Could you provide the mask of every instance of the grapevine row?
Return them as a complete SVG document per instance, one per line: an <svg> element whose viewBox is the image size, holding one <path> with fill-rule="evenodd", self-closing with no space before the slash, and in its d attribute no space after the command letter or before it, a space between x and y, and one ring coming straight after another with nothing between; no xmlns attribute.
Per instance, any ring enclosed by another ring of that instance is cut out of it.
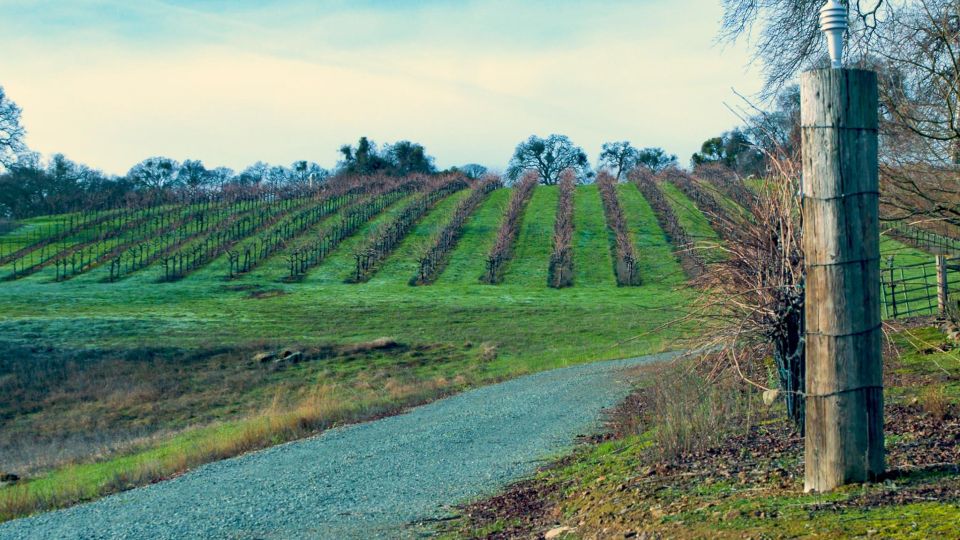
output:
<svg viewBox="0 0 960 540"><path fill-rule="evenodd" d="M448 261L449 257L463 233L463 227L468 219L488 197L490 193L503 186L501 180L495 176L481 181L467 198L460 202L456 209L450 222L437 234L430 247L419 259L419 269L417 274L411 281L411 285L422 285L434 282L442 272Z"/></svg>
<svg viewBox="0 0 960 540"><path fill-rule="evenodd" d="M574 278L572 243L574 228L573 216L574 206L574 195L576 183L575 176L568 170L563 175L559 184L559 193L553 240L553 251L550 258L548 276L548 286L555 288L561 288L573 286Z"/></svg>
<svg viewBox="0 0 960 540"><path fill-rule="evenodd" d="M289 280L302 279L310 269L318 265L339 246L342 241L351 236L364 225L388 207L422 186L422 179L418 176L400 183L388 185L347 207L340 220L332 226L322 231L315 240L290 252L288 256L289 270Z"/></svg>
<svg viewBox="0 0 960 540"><path fill-rule="evenodd" d="M716 197L689 175L681 171L671 171L663 176L694 202L697 207L710 221L713 229L723 238L729 240L743 230L739 223L717 199Z"/></svg>
<svg viewBox="0 0 960 540"><path fill-rule="evenodd" d="M110 270L109 281L115 281L149 266L175 250L180 248L198 237L216 229L233 216L241 215L257 208L274 197L262 194L257 196L238 199L231 204L219 204L203 207L190 212L188 216L175 226L158 232L152 239L142 239L129 245L110 260Z"/></svg>
<svg viewBox="0 0 960 540"><path fill-rule="evenodd" d="M618 286L636 286L641 285L641 277L639 271L638 259L635 250L634 244L631 240L625 217L616 192L616 179L608 173L602 172L597 179L597 185L600 193L606 219L607 225L613 235L614 269Z"/></svg>
<svg viewBox="0 0 960 540"><path fill-rule="evenodd" d="M459 175L447 175L431 183L423 194L417 197L399 212L396 217L373 232L363 246L355 253L356 269L350 281L357 283L368 281L379 268L379 264L389 256L419 221L444 198L468 186L466 179Z"/></svg>
<svg viewBox="0 0 960 540"><path fill-rule="evenodd" d="M744 183L742 179L733 171L723 165L715 164L705 164L697 167L694 172L696 176L708 182L719 189L723 193L743 208L748 210L754 207L756 196Z"/></svg>
<svg viewBox="0 0 960 540"><path fill-rule="evenodd" d="M51 263L58 267L58 279L62 277L59 272L66 260L84 261L80 268L84 268L93 264L104 252L108 246L115 246L120 237L146 233L151 227L168 225L180 209L169 206L150 206L140 209L122 209L109 218L82 229L76 234L60 241L59 246L55 244L46 244L22 257L11 261L13 271L6 279L17 279L40 271Z"/></svg>
<svg viewBox="0 0 960 540"><path fill-rule="evenodd" d="M631 173L630 177L654 211L659 225L675 248L676 253L685 272L690 278L695 278L703 274L706 269L706 263L693 248L693 243L681 225L671 206L656 183L656 180L651 173L639 168Z"/></svg>
<svg viewBox="0 0 960 540"><path fill-rule="evenodd" d="M527 174L516 187L512 195L503 221L498 231L495 242L487 258L487 268L485 274L480 278L482 282L490 284L498 284L502 282L506 267L513 254L513 247L519 232L524 212L540 180L536 174Z"/></svg>
<svg viewBox="0 0 960 540"><path fill-rule="evenodd" d="M232 216L210 233L196 240L186 247L161 258L164 270L163 281L175 281L183 278L229 251L232 247L245 238L275 224L290 212L310 204L316 199L316 195L274 200L270 198L258 198L256 206L241 216Z"/></svg>
<svg viewBox="0 0 960 540"><path fill-rule="evenodd" d="M364 177L353 177L340 181L324 190L322 199L316 204L279 223L237 249L233 249L228 252L229 260L228 277L232 278L240 274L247 273L275 253L285 248L290 240L300 236L329 216L341 210L349 203L370 193L375 193L384 180Z"/></svg>

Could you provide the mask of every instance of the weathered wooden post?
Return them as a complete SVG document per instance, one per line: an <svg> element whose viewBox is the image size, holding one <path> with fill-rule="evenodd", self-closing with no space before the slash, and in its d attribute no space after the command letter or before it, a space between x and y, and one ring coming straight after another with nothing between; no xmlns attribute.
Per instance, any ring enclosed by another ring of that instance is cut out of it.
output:
<svg viewBox="0 0 960 540"><path fill-rule="evenodd" d="M883 397L881 343L879 223L879 189L877 156L878 100L877 80L875 72L837 68L838 53L831 49L835 68L804 72L801 83L801 112L803 155L803 244L806 260L806 389L805 490L824 492L845 484L873 480L884 472ZM821 18L825 32L836 28L838 9L843 11L843 29L847 28L845 7L833 0L824 7Z"/></svg>
<svg viewBox="0 0 960 540"><path fill-rule="evenodd" d="M937 279L938 316L943 317L947 316L948 300L948 281L946 261L946 255L936 255Z"/></svg>

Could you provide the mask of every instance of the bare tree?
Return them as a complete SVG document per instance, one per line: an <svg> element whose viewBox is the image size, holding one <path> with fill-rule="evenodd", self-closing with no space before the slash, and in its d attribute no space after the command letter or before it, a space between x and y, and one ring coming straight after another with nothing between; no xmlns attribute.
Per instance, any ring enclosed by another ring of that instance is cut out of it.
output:
<svg viewBox="0 0 960 540"><path fill-rule="evenodd" d="M21 110L16 104L6 96L4 89L0 85L0 169L8 167L16 160L18 155L26 151L26 147L23 142L25 131L20 124Z"/></svg>
<svg viewBox="0 0 960 540"><path fill-rule="evenodd" d="M518 145L507 169L506 176L512 181L516 181L529 171L533 171L537 173L543 185L555 185L559 183L562 172L573 169L579 181L583 181L591 176L587 157L584 151L572 143L568 137L554 134L544 139L533 135L527 140Z"/></svg>
<svg viewBox="0 0 960 540"><path fill-rule="evenodd" d="M825 39L819 28L819 11L825 0L723 0L724 12L720 40L730 42L747 36L756 38L755 58L763 64L768 94L773 96L801 70L820 65L827 65ZM851 15L848 54L856 60L867 59L877 45L876 32L894 7L889 0L849 0L847 4Z"/></svg>
<svg viewBox="0 0 960 540"><path fill-rule="evenodd" d="M960 0L849 0L850 22L848 64L873 69L879 73L881 109L881 190L883 217L889 220L907 219L934 224L948 234L960 234ZM763 64L767 78L766 92L771 96L801 70L826 64L824 40L818 28L818 11L824 2L818 0L724 0L725 14L722 37L731 41L748 34L757 26L761 27L754 57Z"/></svg>
<svg viewBox="0 0 960 540"><path fill-rule="evenodd" d="M164 157L155 157L147 159L131 168L127 175L128 179L144 187L152 189L163 189L174 186L177 181L177 174L179 170L179 165L175 160Z"/></svg>
<svg viewBox="0 0 960 540"><path fill-rule="evenodd" d="M599 166L608 168L613 170L616 181L619 182L624 175L630 172L637 164L640 152L628 141L604 143L599 158Z"/></svg>

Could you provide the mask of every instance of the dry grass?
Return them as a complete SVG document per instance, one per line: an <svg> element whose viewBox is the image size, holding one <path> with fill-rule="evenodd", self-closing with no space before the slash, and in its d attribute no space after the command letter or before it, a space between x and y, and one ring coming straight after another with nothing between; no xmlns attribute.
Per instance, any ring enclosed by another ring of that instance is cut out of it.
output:
<svg viewBox="0 0 960 540"><path fill-rule="evenodd" d="M950 412L950 400L947 395L945 387L942 385L931 385L923 388L919 396L919 402L923 411L937 420L944 420Z"/></svg>
<svg viewBox="0 0 960 540"><path fill-rule="evenodd" d="M757 416L758 401L756 392L732 371L719 375L708 373L702 368L714 364L717 360L683 359L673 363L652 367L640 377L646 382L643 389L626 402L630 409L614 416L618 425L613 431L621 435L638 434L649 430L651 437L650 452L658 462L673 462L687 455L719 446L730 437L748 431Z"/></svg>
<svg viewBox="0 0 960 540"><path fill-rule="evenodd" d="M199 465L236 456L285 442L303 438L337 425L394 414L406 408L424 403L461 388L470 382L461 375L452 380L440 376L427 380L414 380L406 377L379 374L350 386L321 383L310 388L302 398L289 407L281 392L277 392L269 406L264 410L243 420L206 429L206 434L196 437L186 433L161 446L159 457L155 450L98 465L104 471L96 481L90 482L89 467L82 465L56 473L57 478L15 485L0 490L0 522L34 513L71 505L96 497L149 484L181 474Z"/></svg>

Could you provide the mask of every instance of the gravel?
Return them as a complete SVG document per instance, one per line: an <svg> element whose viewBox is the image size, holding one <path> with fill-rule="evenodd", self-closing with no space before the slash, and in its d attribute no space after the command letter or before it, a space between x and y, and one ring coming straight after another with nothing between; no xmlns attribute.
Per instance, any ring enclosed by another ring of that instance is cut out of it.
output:
<svg viewBox="0 0 960 540"><path fill-rule="evenodd" d="M111 496L88 504L1 524L0 538L112 539L117 538L179 539L186 538L270 539L279 538L390 538L418 536L429 522L450 517L456 504L494 493L506 484L534 472L539 465L574 445L576 436L597 429L603 410L621 400L629 389L622 368L668 357L662 355L620 361L596 363L544 372L473 390L386 419L329 430L318 436L200 467L192 472L169 481Z"/></svg>

